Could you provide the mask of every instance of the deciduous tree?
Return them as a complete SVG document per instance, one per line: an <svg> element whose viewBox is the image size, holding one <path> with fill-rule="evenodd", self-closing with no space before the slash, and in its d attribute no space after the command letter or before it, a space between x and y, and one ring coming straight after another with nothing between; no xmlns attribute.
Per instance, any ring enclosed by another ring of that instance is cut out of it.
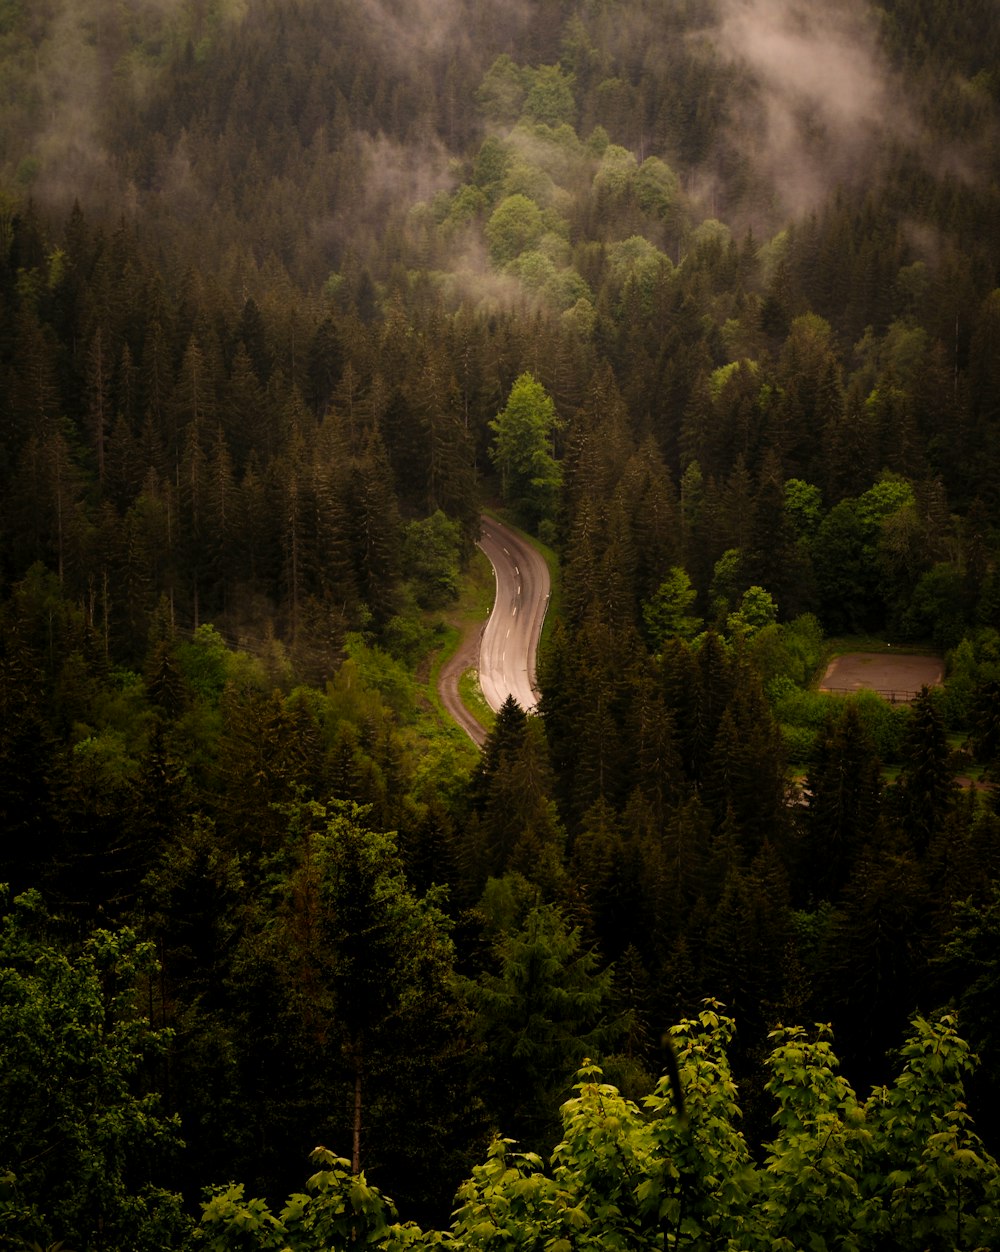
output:
<svg viewBox="0 0 1000 1252"><path fill-rule="evenodd" d="M500 472L504 499L533 527L543 519L554 515L561 479L560 467L553 454L552 442L559 424L553 401L530 373L523 373L514 383L504 409L489 424L495 435L490 453Z"/></svg>

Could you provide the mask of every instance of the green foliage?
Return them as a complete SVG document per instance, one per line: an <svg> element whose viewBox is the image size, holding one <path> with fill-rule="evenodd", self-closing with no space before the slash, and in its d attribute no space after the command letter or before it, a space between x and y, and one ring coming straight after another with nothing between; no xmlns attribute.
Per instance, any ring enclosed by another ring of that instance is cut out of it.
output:
<svg viewBox="0 0 1000 1252"><path fill-rule="evenodd" d="M811 763L815 757L818 732L807 727L782 722L779 717L782 738L788 763L794 767L800 767Z"/></svg>
<svg viewBox="0 0 1000 1252"><path fill-rule="evenodd" d="M0 4L0 352L4 413L0 438L0 808L10 875L72 896L77 914L129 906L152 859L175 854L188 884L163 950L209 952L199 987L166 971L161 1009L183 1037L187 1108L213 1110L217 1157L272 1195L286 1186L277 1161L334 1079L335 1062L251 975L262 948L229 930L242 970L207 940L217 862L184 853L193 830L239 878L248 916L268 918L300 845L280 805L333 794L372 804L371 827L398 827L405 863L422 881L454 878L457 914L509 860L612 953L642 946L637 1008L652 1016L734 977L797 1002L829 994L852 1075L887 1049L890 1013L858 1026L851 991L861 982L904 1015L916 1000L923 951L940 947L956 894L981 893L997 869L995 818L982 797L943 806L933 841L912 852L926 788L907 764L903 785L839 865L841 904L867 900L853 964L794 975L795 953L762 980L732 943L778 876L746 872L762 836L804 900L816 887L797 863L807 811L783 802L783 755L751 677L762 674L798 758L829 764L818 702L789 692L809 680L814 636L771 621L720 655L666 638L651 662L643 614L669 571L683 567L716 629L757 586L789 617L814 611L826 626L929 636L957 650L944 717L987 768L998 768L997 678L984 645L970 662L961 636L1000 620L1000 335L994 159L1000 31L985 5L884 4L868 54L887 59L920 125L900 130L888 109L861 165L822 109L792 110L783 161L772 162L771 70L719 54L720 5L696 3L386 4L282 3L7 0ZM467 811L469 746L457 750L409 672L439 640L422 607L451 593L453 548L402 524L442 506L471 540L497 412L527 370L567 423L539 440L512 504L553 539L566 568L567 621L539 719L490 774L487 799ZM861 709L882 755L898 759L907 718L874 699ZM440 1160L437 1120L388 1111L417 1161ZM904 987L866 941L901 917L898 954L914 980ZM768 1005L741 1005L740 1066L760 1047ZM851 807L830 764L819 848ZM478 927L461 915L462 967L474 975L485 959ZM892 909L895 886L935 905ZM691 230L694 200L719 217ZM439 1070L430 1064L412 1085L416 1100ZM760 1127L759 1089L752 1087L747 1121ZM745 911L730 931L720 899ZM188 1126L194 1153L209 1116ZM546 1238L584 1238L555 1224Z"/></svg>
<svg viewBox="0 0 1000 1252"><path fill-rule="evenodd" d="M533 527L543 519L554 515L561 479L560 466L551 453L551 445L558 422L554 403L542 385L529 372L519 376L512 387L505 407L489 424L495 435L489 453L501 472L504 499Z"/></svg>
<svg viewBox="0 0 1000 1252"><path fill-rule="evenodd" d="M905 705L894 706L872 692L862 691L848 698L856 705L861 722L872 741L879 759L886 763L898 762L909 726L910 712Z"/></svg>
<svg viewBox="0 0 1000 1252"><path fill-rule="evenodd" d="M876 483L858 498L856 506L857 516L870 533L874 533L878 526L893 514L915 502L912 484L897 477L886 476Z"/></svg>
<svg viewBox="0 0 1000 1252"><path fill-rule="evenodd" d="M690 234L690 244L692 251L704 250L709 251L722 249L731 242L732 237L730 229L722 222L715 218L710 218L702 221Z"/></svg>
<svg viewBox="0 0 1000 1252"><path fill-rule="evenodd" d="M496 136L488 136L483 142L475 158L473 166L473 180L475 185L485 193L492 194L502 183L511 160L510 148Z"/></svg>
<svg viewBox="0 0 1000 1252"><path fill-rule="evenodd" d="M412 717L415 703L413 678L404 665L394 659L383 650L366 642L361 635L351 635L345 641L345 649L348 659L347 665L341 669L337 685L350 687L352 672L361 679L361 690L357 696L362 699L365 689L378 693L393 712L402 719ZM347 666L351 666L351 672L345 672Z"/></svg>
<svg viewBox="0 0 1000 1252"><path fill-rule="evenodd" d="M638 166L634 156L630 152L618 145L611 144L602 153L601 160L594 178L594 187L598 194L613 200L622 199L629 193L638 170Z"/></svg>
<svg viewBox="0 0 1000 1252"><path fill-rule="evenodd" d="M140 942L132 931L96 931L76 950L60 944L38 894L31 891L12 900L0 899L0 1121L5 1129L0 1140L0 1237L5 1241L60 1238L79 1250L104 1246L154 1250L175 1244L185 1228L179 1197L160 1185L166 1163L180 1148L179 1128L144 1081L165 1050L169 1034L153 1029L138 1008L142 986L155 972L152 944Z"/></svg>
<svg viewBox="0 0 1000 1252"><path fill-rule="evenodd" d="M353 1169L381 1167L403 1184L410 1202L424 1203L436 1184L434 1169L459 1170L464 1147L477 1132L480 1114L465 1082L471 1053L467 1015L458 995L450 921L443 911L446 890L434 887L421 897L409 886L394 836L367 828L365 811L354 804L333 803L296 809L289 818L296 845L257 946L276 989L281 1034L289 1035L290 1050L309 1062L290 1095L310 1104L313 1133L325 1125L351 1146ZM438 1159L421 1158L411 1136L436 1139ZM416 1122L400 1121L405 1106Z"/></svg>
<svg viewBox="0 0 1000 1252"><path fill-rule="evenodd" d="M813 614L804 614L790 622L766 624L753 636L751 653L766 685L782 678L802 688L811 681L822 656L824 637L818 619Z"/></svg>
<svg viewBox="0 0 1000 1252"><path fill-rule="evenodd" d="M737 637L752 639L768 626L775 623L777 615L777 607L771 594L759 586L750 586L743 594L736 611L727 616L727 629L730 634Z"/></svg>
<svg viewBox="0 0 1000 1252"><path fill-rule="evenodd" d="M992 1245L1000 1229L1000 1168L973 1131L963 1103L963 1081L973 1065L968 1046L955 1034L953 1018L916 1019L901 1055L904 1067L893 1087L877 1089L863 1104L839 1072L828 1029L777 1028L771 1035L768 1090L777 1107L764 1161L756 1166L739 1125L740 1109L727 1058L735 1024L710 1003L699 1015L670 1031L686 1110L679 1115L672 1081L664 1076L640 1108L602 1080L601 1068L585 1061L574 1094L561 1108L562 1135L548 1162L536 1153L517 1151L511 1139L495 1138L485 1160L459 1190L451 1229L425 1232L397 1224L392 1204L322 1148L312 1155L324 1167L276 1219L260 1201L245 1201L240 1187L217 1195L207 1203L199 1234L215 1252L251 1246L312 1250L330 1246L384 1248L447 1246L463 1252L533 1249L639 1252L664 1246L755 1251L844 1248L867 1252L883 1248L968 1250Z"/></svg>
<svg viewBox="0 0 1000 1252"><path fill-rule="evenodd" d="M718 617L735 609L740 596L746 585L745 562L744 554L740 548L730 548L723 552L715 563L709 594L713 612Z"/></svg>
<svg viewBox="0 0 1000 1252"><path fill-rule="evenodd" d="M491 257L495 265L502 266L512 261L521 254L537 245L543 234L545 227L541 210L533 200L520 192L506 196L495 208L486 225L486 235Z"/></svg>
<svg viewBox="0 0 1000 1252"><path fill-rule="evenodd" d="M291 1195L277 1217L261 1199L246 1200L242 1183L218 1189L204 1201L195 1246L211 1252L229 1252L238 1249L272 1249L283 1252L315 1252L322 1247L348 1251L376 1246L390 1252L409 1247L427 1246L419 1229L411 1224L399 1225L393 1203L368 1183L364 1174L351 1174L350 1162L319 1146L310 1153L310 1158L319 1168L306 1182L306 1192Z"/></svg>
<svg viewBox="0 0 1000 1252"><path fill-rule="evenodd" d="M944 971L949 985L963 988L956 998L956 1007L966 1035L982 1059L985 1082L996 1092L997 1086L997 1062L1000 1055L1000 1030L997 1023L1000 1010L1000 886L994 883L982 905L970 900L956 904L952 928L946 943L936 962Z"/></svg>
<svg viewBox="0 0 1000 1252"><path fill-rule="evenodd" d="M885 475L859 497L841 500L822 520L811 543L814 565L823 590L824 623L831 632L862 629L866 624L877 623L886 611L901 613L900 598L911 594L915 576L908 566L907 520L914 517L915 496L912 484L899 476ZM910 629L917 625L927 606L918 603ZM932 593L929 585L924 600Z"/></svg>
<svg viewBox="0 0 1000 1252"><path fill-rule="evenodd" d="M178 644L176 651L179 664L187 682L194 693L212 703L217 703L227 681L232 681L244 685L266 686L266 681L262 666L245 652L231 650L216 628L211 623L204 623L196 629L190 642Z"/></svg>
<svg viewBox="0 0 1000 1252"><path fill-rule="evenodd" d="M527 92L524 104L524 113L532 120L554 127L564 124L572 125L576 115L576 106L573 93L574 76L565 72L559 65L542 65L536 69L526 71Z"/></svg>
<svg viewBox="0 0 1000 1252"><path fill-rule="evenodd" d="M951 563L938 562L930 569L921 574L913 589L909 604L901 623L901 632L904 638L919 640L930 639L938 650L945 651L958 643L965 632L965 619L962 608L964 581L960 570Z"/></svg>
<svg viewBox="0 0 1000 1252"><path fill-rule="evenodd" d="M871 1140L864 1113L847 1081L839 1075L828 1029L819 1028L819 1037L812 1041L801 1027L772 1031L774 1050L769 1059L770 1078L766 1087L779 1106L772 1119L777 1135L768 1145L764 1166L767 1184L761 1215L762 1236L769 1230L775 1248L859 1248L858 1227L863 1208L862 1171Z"/></svg>
<svg viewBox="0 0 1000 1252"><path fill-rule="evenodd" d="M900 1055L905 1067L892 1088L875 1090L864 1108L874 1136L865 1181L882 1203L868 1207L864 1223L875 1238L899 1247L972 1249L991 1244L1000 1232L1000 1178L997 1163L974 1132L965 1101L964 1083L976 1066L969 1045L957 1034L955 1017L946 1014L932 1021L917 1017Z"/></svg>
<svg viewBox="0 0 1000 1252"><path fill-rule="evenodd" d="M684 1100L684 1114L680 1117L671 1083L661 1077L655 1092L643 1102L654 1119L650 1128L656 1148L651 1178L638 1186L639 1199L645 1201L649 1215L667 1238L672 1233L677 1243L711 1240L730 1247L744 1222L747 1206L756 1186L747 1145L739 1125L741 1112L726 1049L734 1037L735 1023L712 1001L693 1019L685 1020L668 1032L676 1055L679 1084Z"/></svg>
<svg viewBox="0 0 1000 1252"><path fill-rule="evenodd" d="M503 125L512 125L521 113L526 89L525 74L505 52L493 62L483 79L477 91L477 103L488 120Z"/></svg>
<svg viewBox="0 0 1000 1252"><path fill-rule="evenodd" d="M404 537L403 564L409 578L415 583L418 602L424 608L438 608L452 601L458 593L462 541L460 523L446 517L442 510L436 510L429 518L409 523Z"/></svg>
<svg viewBox="0 0 1000 1252"><path fill-rule="evenodd" d="M788 479L784 486L785 511L791 521L797 537L810 539L815 533L822 518L822 497L819 488L814 485L798 479Z"/></svg>
<svg viewBox="0 0 1000 1252"><path fill-rule="evenodd" d="M658 650L667 638L678 638L690 641L699 633L703 625L702 619L692 615L689 611L697 597L696 589L692 587L686 571L680 567L673 567L653 598L643 605L643 617L653 649Z"/></svg>
<svg viewBox="0 0 1000 1252"><path fill-rule="evenodd" d="M498 971L485 973L474 983L466 983L466 993L476 1012L476 1030L489 1048L486 1072L501 1125L536 1145L543 1137L558 1096L568 1088L572 1075L584 1057L610 1049L618 1031L611 1014L612 970L600 970L597 953L584 949L580 928L568 926L557 906L535 904L517 927L501 933L494 944Z"/></svg>
<svg viewBox="0 0 1000 1252"><path fill-rule="evenodd" d="M651 311L657 285L672 274L673 268L669 258L645 237L633 235L621 241L611 244L607 251L608 269L618 291L624 295L625 291L630 291L642 297L640 307L647 312Z"/></svg>
<svg viewBox="0 0 1000 1252"><path fill-rule="evenodd" d="M650 156L642 162L635 179L636 198L644 211L665 221L674 209L680 192L679 180L673 170L660 157Z"/></svg>

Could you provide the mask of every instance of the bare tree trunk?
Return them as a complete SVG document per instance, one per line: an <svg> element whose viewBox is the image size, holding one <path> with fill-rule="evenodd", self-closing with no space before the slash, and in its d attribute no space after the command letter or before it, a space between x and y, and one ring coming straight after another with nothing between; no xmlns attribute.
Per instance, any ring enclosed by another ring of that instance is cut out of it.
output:
<svg viewBox="0 0 1000 1252"><path fill-rule="evenodd" d="M360 1174L362 1099L362 1056L360 1042L357 1041L353 1050L355 1079L353 1126L352 1172L355 1176Z"/></svg>

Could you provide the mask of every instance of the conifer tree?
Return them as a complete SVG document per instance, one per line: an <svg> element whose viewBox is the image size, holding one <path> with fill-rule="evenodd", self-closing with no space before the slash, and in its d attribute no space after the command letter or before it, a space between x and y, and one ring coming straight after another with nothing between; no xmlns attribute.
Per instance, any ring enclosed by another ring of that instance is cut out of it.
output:
<svg viewBox="0 0 1000 1252"><path fill-rule="evenodd" d="M897 787L898 807L903 824L919 856L925 853L937 832L941 830L955 798L956 790L949 761L950 755L943 718L929 689L924 686L911 707L911 721L902 750L903 762Z"/></svg>
<svg viewBox="0 0 1000 1252"><path fill-rule="evenodd" d="M798 880L801 891L820 899L837 900L853 870L858 855L874 838L881 805L881 766L873 742L863 726L856 703L847 703L839 715L831 718L819 739L816 763L809 773L806 784L809 801L805 817L805 838Z"/></svg>
<svg viewBox="0 0 1000 1252"><path fill-rule="evenodd" d="M552 1113L571 1082L573 1071L583 1058L597 1056L614 1044L620 1027L613 1017L613 974L611 968L601 969L598 953L584 949L580 929L568 926L558 906L539 904L530 910L520 929L501 935L496 945L497 971L484 973L475 983L466 983L466 992L476 1011L476 1030L482 1040L489 1043L489 1061L483 1075L490 1094L489 1105L500 1126L530 1149L542 1146L551 1134Z"/></svg>

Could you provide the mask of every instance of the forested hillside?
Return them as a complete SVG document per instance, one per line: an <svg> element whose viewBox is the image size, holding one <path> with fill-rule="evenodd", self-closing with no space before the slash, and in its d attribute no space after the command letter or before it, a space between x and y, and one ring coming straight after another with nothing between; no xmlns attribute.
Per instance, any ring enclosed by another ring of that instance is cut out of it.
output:
<svg viewBox="0 0 1000 1252"><path fill-rule="evenodd" d="M396 1246L727 1247L977 1247L998 1238L1000 893L1000 32L995 1L883 0L882 5L742 0L0 0L0 883L0 1245L87 1248ZM505 705L479 754L435 703L433 674L485 574L475 543L483 507L497 508L550 549L560 572L539 666L539 716ZM908 704L816 692L825 659L855 641L943 654L947 681ZM782 1192L806 1160L838 1182ZM369 1181L435 1235L397 1226ZM276 1207L299 1188L320 1143L313 1199ZM688 1109L669 1079L672 1027ZM195 1234L205 1188L224 1189Z"/></svg>

